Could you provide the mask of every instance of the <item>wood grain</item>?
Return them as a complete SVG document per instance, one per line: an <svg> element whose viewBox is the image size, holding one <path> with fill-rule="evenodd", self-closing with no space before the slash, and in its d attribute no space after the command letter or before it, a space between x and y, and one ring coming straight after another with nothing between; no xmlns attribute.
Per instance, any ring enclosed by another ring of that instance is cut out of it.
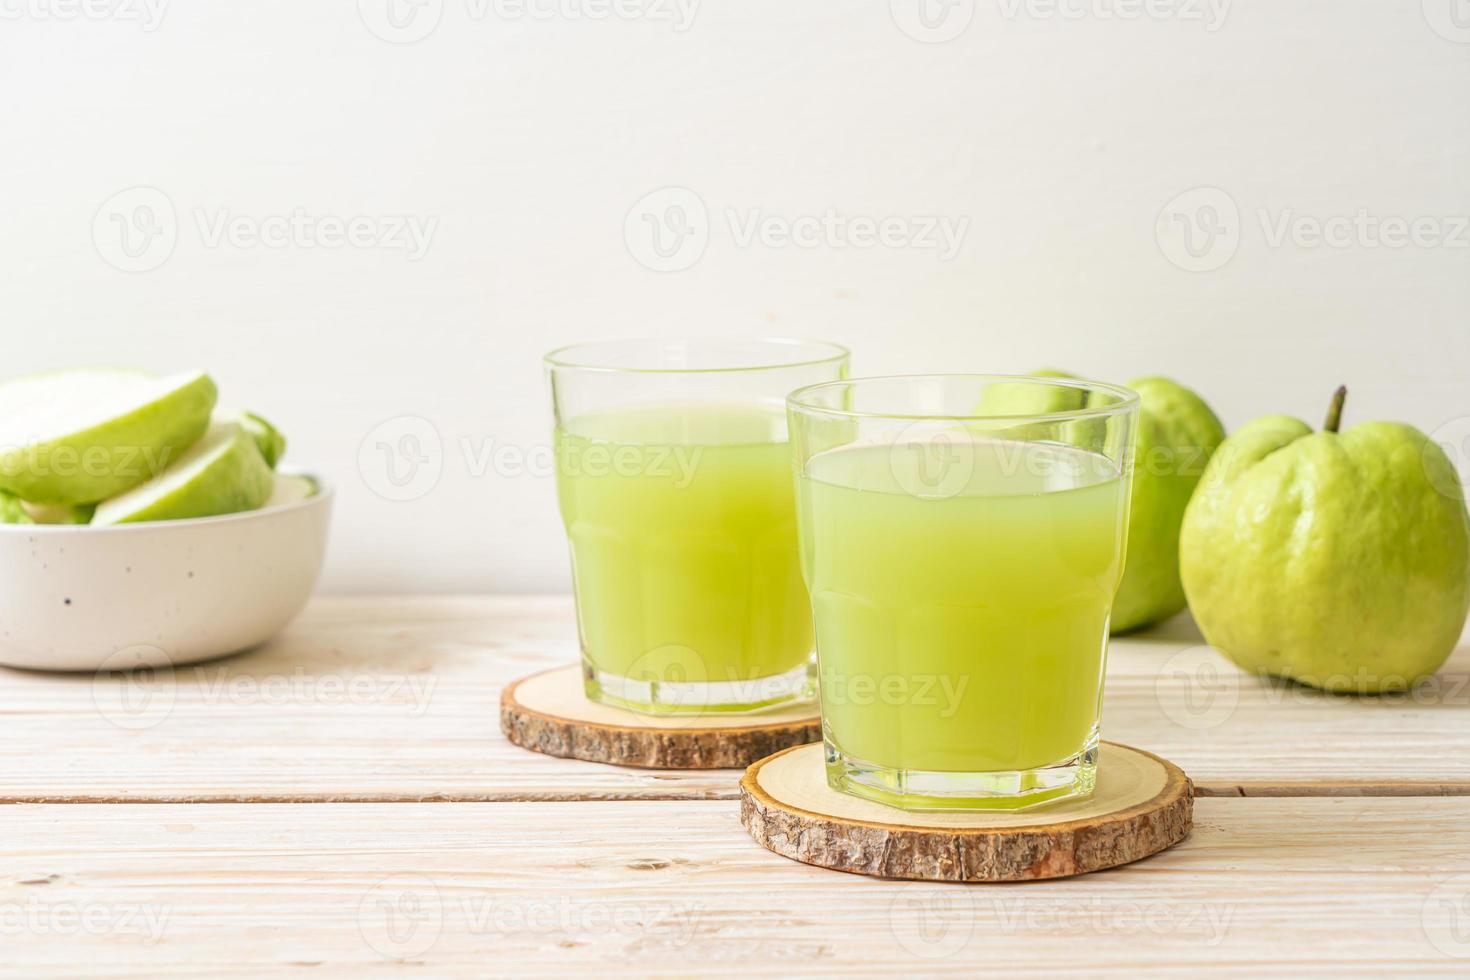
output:
<svg viewBox="0 0 1470 980"><path fill-rule="evenodd" d="M1470 889L1470 798L1416 800L1410 820L1403 801L1356 799L1200 799L1191 838L1145 862L1077 879L1016 885L937 885L846 876L784 860L749 841L730 802L593 802L525 804L93 805L0 807L0 928L5 929L3 970L10 975L92 971L135 977L221 975L384 976L407 967L422 976L688 975L702 969L724 975L1052 974L1131 977L1147 970L1194 975L1464 976L1470 948L1453 940L1453 902Z"/></svg>
<svg viewBox="0 0 1470 980"><path fill-rule="evenodd" d="M741 780L741 823L758 843L783 856L826 869L887 878L955 882L1033 881L1092 873L1146 858L1185 839L1191 826L1193 796L1188 780L1178 768L1148 753L1104 741L1100 748L1096 789L1091 796L1022 811L971 811L905 812L829 788L821 745L796 746L750 766Z"/></svg>
<svg viewBox="0 0 1470 980"><path fill-rule="evenodd" d="M581 666L574 665L541 672L513 681L503 689L500 701L501 730L511 742L529 750L563 758L644 768L695 769L742 768L774 752L822 739L818 708L810 703L747 714L698 715L675 713L644 715L587 700Z"/></svg>
<svg viewBox="0 0 1470 980"><path fill-rule="evenodd" d="M318 598L283 637L251 654L182 669L149 683L0 670L0 800L320 801L341 800L734 799L739 770L682 771L623 768L526 753L501 736L497 716L501 689L515 677L576 660L576 634L569 601L563 597L387 598ZM1470 645L1462 646L1427 696L1382 700L1337 697L1272 685L1243 675L1204 648L1186 617L1142 636L1114 640L1102 723L1105 737L1146 748L1182 766L1202 795L1313 794L1470 794Z"/></svg>

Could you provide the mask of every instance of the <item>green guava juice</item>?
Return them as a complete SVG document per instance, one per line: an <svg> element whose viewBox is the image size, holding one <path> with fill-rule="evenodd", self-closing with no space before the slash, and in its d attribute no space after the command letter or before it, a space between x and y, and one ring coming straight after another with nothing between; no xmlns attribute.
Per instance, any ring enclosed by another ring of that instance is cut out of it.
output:
<svg viewBox="0 0 1470 980"><path fill-rule="evenodd" d="M647 710L738 710L810 695L812 643L810 604L800 575L794 493L784 413L778 405L693 403L627 408L566 419L556 432L559 505L570 543L582 651L588 671L589 697Z"/></svg>
<svg viewBox="0 0 1470 980"><path fill-rule="evenodd" d="M830 751L875 770L938 773L1019 773L1055 765L1095 744L1103 682L1109 613L1122 571L1128 492L1117 465L1100 455L1060 444L979 438L960 430L935 445L850 445L812 455L798 479L803 569L814 606L823 721ZM1023 777L1011 787L1024 791L1031 785Z"/></svg>

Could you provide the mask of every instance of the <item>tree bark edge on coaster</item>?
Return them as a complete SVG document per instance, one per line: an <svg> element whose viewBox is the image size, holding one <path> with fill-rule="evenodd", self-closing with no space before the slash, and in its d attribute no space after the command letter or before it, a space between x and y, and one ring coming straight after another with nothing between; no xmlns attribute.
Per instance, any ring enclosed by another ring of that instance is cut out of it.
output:
<svg viewBox="0 0 1470 980"><path fill-rule="evenodd" d="M887 878L957 882L1023 881L1067 877L1115 867L1151 856L1185 839L1192 828L1193 787L1179 767L1148 752L1104 741L1098 768L1098 789L1092 798L1024 811L968 811L910 812L847 796L827 786L821 746L796 746L750 765L741 781L741 822L757 842L783 857L832 870Z"/></svg>
<svg viewBox="0 0 1470 980"><path fill-rule="evenodd" d="M645 715L587 701L580 666L573 665L532 674L509 684L500 695L501 730L512 743L536 752L559 757L643 768L678 769L740 768L778 751L821 740L820 720L816 703L749 714L694 715L690 714Z"/></svg>

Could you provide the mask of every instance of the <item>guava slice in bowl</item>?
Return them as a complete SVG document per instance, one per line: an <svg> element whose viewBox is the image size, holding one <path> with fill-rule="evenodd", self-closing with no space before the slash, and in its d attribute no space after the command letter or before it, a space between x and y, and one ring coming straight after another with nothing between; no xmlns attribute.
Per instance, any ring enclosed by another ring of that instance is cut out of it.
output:
<svg viewBox="0 0 1470 980"><path fill-rule="evenodd" d="M41 504L89 504L115 496L159 474L205 433L217 396L216 386L206 373L194 372L158 377L141 372L121 370L74 370L17 379L0 385L0 488L26 501Z"/></svg>
<svg viewBox="0 0 1470 980"><path fill-rule="evenodd" d="M269 499L274 487L274 474L261 455L255 439L236 422L218 422L169 467L150 480L98 505L91 524L100 526L148 521L162 521L215 516L257 509Z"/></svg>
<svg viewBox="0 0 1470 980"><path fill-rule="evenodd" d="M246 411L241 413L239 419L240 424L254 439L263 457L269 466L274 468L284 454L287 442L283 434L267 420L255 413Z"/></svg>
<svg viewBox="0 0 1470 980"><path fill-rule="evenodd" d="M275 473L273 491L264 506L268 508L295 503L315 496L319 491L317 481L307 475Z"/></svg>
<svg viewBox="0 0 1470 980"><path fill-rule="evenodd" d="M51 524L82 525L89 524L96 506L88 504L41 504L22 502L21 506L33 523L47 525Z"/></svg>
<svg viewBox="0 0 1470 980"><path fill-rule="evenodd" d="M20 499L3 491L0 491L0 524L31 524L35 522Z"/></svg>

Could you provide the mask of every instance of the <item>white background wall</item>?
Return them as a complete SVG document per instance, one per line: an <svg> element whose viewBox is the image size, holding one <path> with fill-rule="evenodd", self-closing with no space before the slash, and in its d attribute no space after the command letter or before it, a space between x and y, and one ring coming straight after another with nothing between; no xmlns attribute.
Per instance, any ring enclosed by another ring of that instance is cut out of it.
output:
<svg viewBox="0 0 1470 980"><path fill-rule="evenodd" d="M562 342L633 335L789 334L831 338L852 346L858 374L940 370L1017 371L1049 364L1113 380L1163 372L1199 389L1232 427L1267 411L1319 418L1335 383L1352 386L1349 421L1385 417L1470 437L1470 272L1470 6L1452 0L1155 0L1136 18L1142 0L929 0L929 28L917 18L917 1L669 0L424 0L393 27L384 0L265 0L236 4L175 0L84 0L0 0L0 309L5 375L97 362L211 370L229 403L257 408L289 431L292 457L334 476L341 491L326 590L561 590L567 569L550 479L465 458L489 440L542 464L550 420L538 357ZM740 238L753 215L787 223L831 210L848 218L968 221L957 255L911 245L858 247L847 237L809 248ZM270 248L242 236L298 209L313 219L367 217L363 232L390 231L393 215L434 225L423 255L386 245L327 247L306 232ZM1351 230L1340 247L1274 238L1282 219L1309 236L1312 222L1364 211L1372 221L1421 219L1418 244L1385 246L1380 230ZM373 445L411 446L416 437L429 462L399 494ZM686 205L693 232L666 262L653 253L646 220L677 221L668 204ZM1195 258L1180 235L1193 222ZM214 238L222 217L238 230Z"/></svg>

